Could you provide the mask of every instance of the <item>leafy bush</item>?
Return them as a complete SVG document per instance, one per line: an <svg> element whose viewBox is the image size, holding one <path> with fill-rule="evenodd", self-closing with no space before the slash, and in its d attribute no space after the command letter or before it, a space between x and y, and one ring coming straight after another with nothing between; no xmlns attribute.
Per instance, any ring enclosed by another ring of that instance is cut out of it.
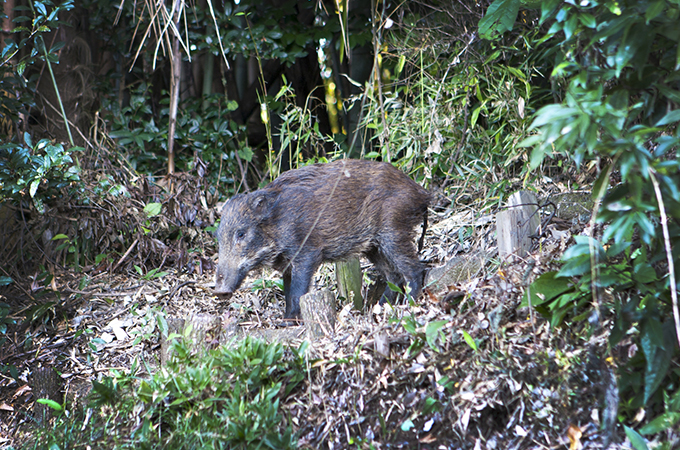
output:
<svg viewBox="0 0 680 450"><path fill-rule="evenodd" d="M79 180L79 169L73 160L72 155L81 148L76 147L67 149L46 139L42 139L34 145L30 134L26 132L19 136L15 133L21 120L28 120L29 108L35 105L34 96L39 69L27 74L27 69L39 62L43 61L49 64L57 61L57 53L64 43L58 43L50 49L46 48L43 36L58 25L58 13L73 9L73 2L69 0L58 6L48 0L29 2L28 7L17 7L16 10L23 12L30 9L32 17L21 15L13 19L17 26L9 37L5 38L0 59L0 92L4 93L0 98L0 118L4 118L5 131L0 148L0 202L11 200L16 202L26 199L31 199L37 210L43 213L45 200L58 195L63 188ZM16 142L19 137L23 137L23 142Z"/></svg>
<svg viewBox="0 0 680 450"><path fill-rule="evenodd" d="M44 204L45 200L61 194L63 188L71 185L79 180L79 171L71 156L78 148L67 150L60 144L54 144L47 139L43 139L33 146L30 134L24 133L24 144L16 144L12 143L0 145L0 202L9 199L15 201L19 201L30 198L38 211L44 212Z"/></svg>
<svg viewBox="0 0 680 450"><path fill-rule="evenodd" d="M536 112L532 126L536 133L521 144L531 148L531 168L538 168L548 158L556 154L567 155L580 165L602 162L603 169L593 188L593 196L599 206L596 222L603 225L603 232L593 238L581 238L562 256L564 265L559 272L542 275L532 286L532 297L537 290L543 297L533 297L535 306L556 325L568 319L572 325L580 319L589 318L591 324L599 326L601 317L611 310L615 315L609 344L613 346L625 339L632 339L640 350L629 359L620 360L621 411L626 416L645 406L652 417L661 412L665 397L676 398L680 377L671 367L671 361L679 354L673 295L677 289L675 261L680 243L680 163L678 157L680 112L677 108L680 59L677 20L680 10L677 5L658 1L623 2L591 1L576 3L550 0L541 3L541 24L546 26L540 48L545 60L553 60L552 77L563 89L561 102L545 106ZM515 2L498 0L495 4L509 14L517 14L511 7ZM504 22L497 25L500 32L508 24Z"/></svg>

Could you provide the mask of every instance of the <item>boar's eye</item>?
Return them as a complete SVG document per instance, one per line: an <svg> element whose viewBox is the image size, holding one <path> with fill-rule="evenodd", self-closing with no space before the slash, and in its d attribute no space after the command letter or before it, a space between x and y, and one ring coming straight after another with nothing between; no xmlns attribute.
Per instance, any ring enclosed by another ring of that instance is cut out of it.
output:
<svg viewBox="0 0 680 450"><path fill-rule="evenodd" d="M239 240L243 238L244 236L244 231L242 230L238 230L236 233L236 239Z"/></svg>

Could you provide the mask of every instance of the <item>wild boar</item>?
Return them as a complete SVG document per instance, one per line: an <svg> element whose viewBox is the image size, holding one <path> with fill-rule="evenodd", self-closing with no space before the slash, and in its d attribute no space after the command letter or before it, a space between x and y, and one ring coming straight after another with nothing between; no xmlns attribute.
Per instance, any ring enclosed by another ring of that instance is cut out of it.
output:
<svg viewBox="0 0 680 450"><path fill-rule="evenodd" d="M230 295L237 289L250 271L261 266L271 267L282 272L286 305L284 319L291 322L300 316L299 298L308 292L313 275L321 263L344 260L361 255L367 256L388 282L401 286L407 283L414 298L421 293L426 265L419 260L414 242L416 226L423 222L423 233L418 244L421 248L427 224L427 209L432 197L427 191L391 164L365 160L346 160L323 164L316 164L285 172L269 185L252 193L236 195L224 203L218 233L219 259L216 276L215 294ZM397 295L388 288L382 300L394 301Z"/></svg>

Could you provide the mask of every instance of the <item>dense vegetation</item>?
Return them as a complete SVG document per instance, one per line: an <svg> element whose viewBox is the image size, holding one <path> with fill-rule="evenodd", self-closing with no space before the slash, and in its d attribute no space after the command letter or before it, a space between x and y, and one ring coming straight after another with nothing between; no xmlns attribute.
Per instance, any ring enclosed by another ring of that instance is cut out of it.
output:
<svg viewBox="0 0 680 450"><path fill-rule="evenodd" d="M498 0L490 3L430 1L356 6L351 2L210 2L155 4L152 11L140 2L68 2L17 1L0 56L0 221L5 224L1 286L51 285L55 266L86 272L86 267L152 278L168 264L200 264L209 256L195 250L197 238L188 229L209 230L214 221L198 205L210 206L236 192L256 189L292 166L349 155L392 162L438 194L437 209L464 202L480 211L500 206L511 191L547 181L592 191L596 211L586 234L574 237L556 270L539 275L525 299L554 327L567 328L582 340L607 327L610 336L601 356L616 376L618 411L603 421L607 427L621 422L636 449L647 448L643 435L668 434L680 421L679 315L676 264L680 250L680 107L680 6L664 0L581 2ZM197 368L191 383L214 383L202 365L239 366L238 358L256 358L272 368L268 373L239 373L229 386L212 385L225 392L220 404L261 421L264 434L252 437L234 421L233 447L256 441L271 448L294 447L291 430L282 426L276 407L283 385L292 386L301 381L292 374L300 356L282 362L282 349L249 342L243 348L183 363ZM196 404L187 392L204 386L179 387L161 373L138 390L148 417L165 413L179 447L201 444L189 433L182 435L180 415L194 416ZM28 321L52 321L57 300L45 307L37 296ZM106 404L123 386L108 381L95 385L95 402ZM14 321L10 304L0 303L0 344ZM640 349L622 357L616 350L623 341ZM247 407L236 402L243 387L252 398ZM642 410L646 415L637 433L630 426ZM154 438L144 423L137 432L140 440ZM18 377L15 367L0 366L7 376ZM59 220L69 213L78 219L78 225ZM485 186L471 196L472 186ZM17 238L42 235L43 240Z"/></svg>

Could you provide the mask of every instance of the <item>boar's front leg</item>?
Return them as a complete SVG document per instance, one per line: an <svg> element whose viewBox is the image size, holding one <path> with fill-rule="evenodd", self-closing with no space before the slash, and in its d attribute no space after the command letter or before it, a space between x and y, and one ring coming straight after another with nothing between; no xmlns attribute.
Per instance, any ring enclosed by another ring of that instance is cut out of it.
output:
<svg viewBox="0 0 680 450"><path fill-rule="evenodd" d="M300 261L297 259L293 262L283 271L284 291L286 306L284 320L288 322L293 322L300 318L300 297L308 292L311 282L312 277L319 265L314 258L310 258Z"/></svg>

